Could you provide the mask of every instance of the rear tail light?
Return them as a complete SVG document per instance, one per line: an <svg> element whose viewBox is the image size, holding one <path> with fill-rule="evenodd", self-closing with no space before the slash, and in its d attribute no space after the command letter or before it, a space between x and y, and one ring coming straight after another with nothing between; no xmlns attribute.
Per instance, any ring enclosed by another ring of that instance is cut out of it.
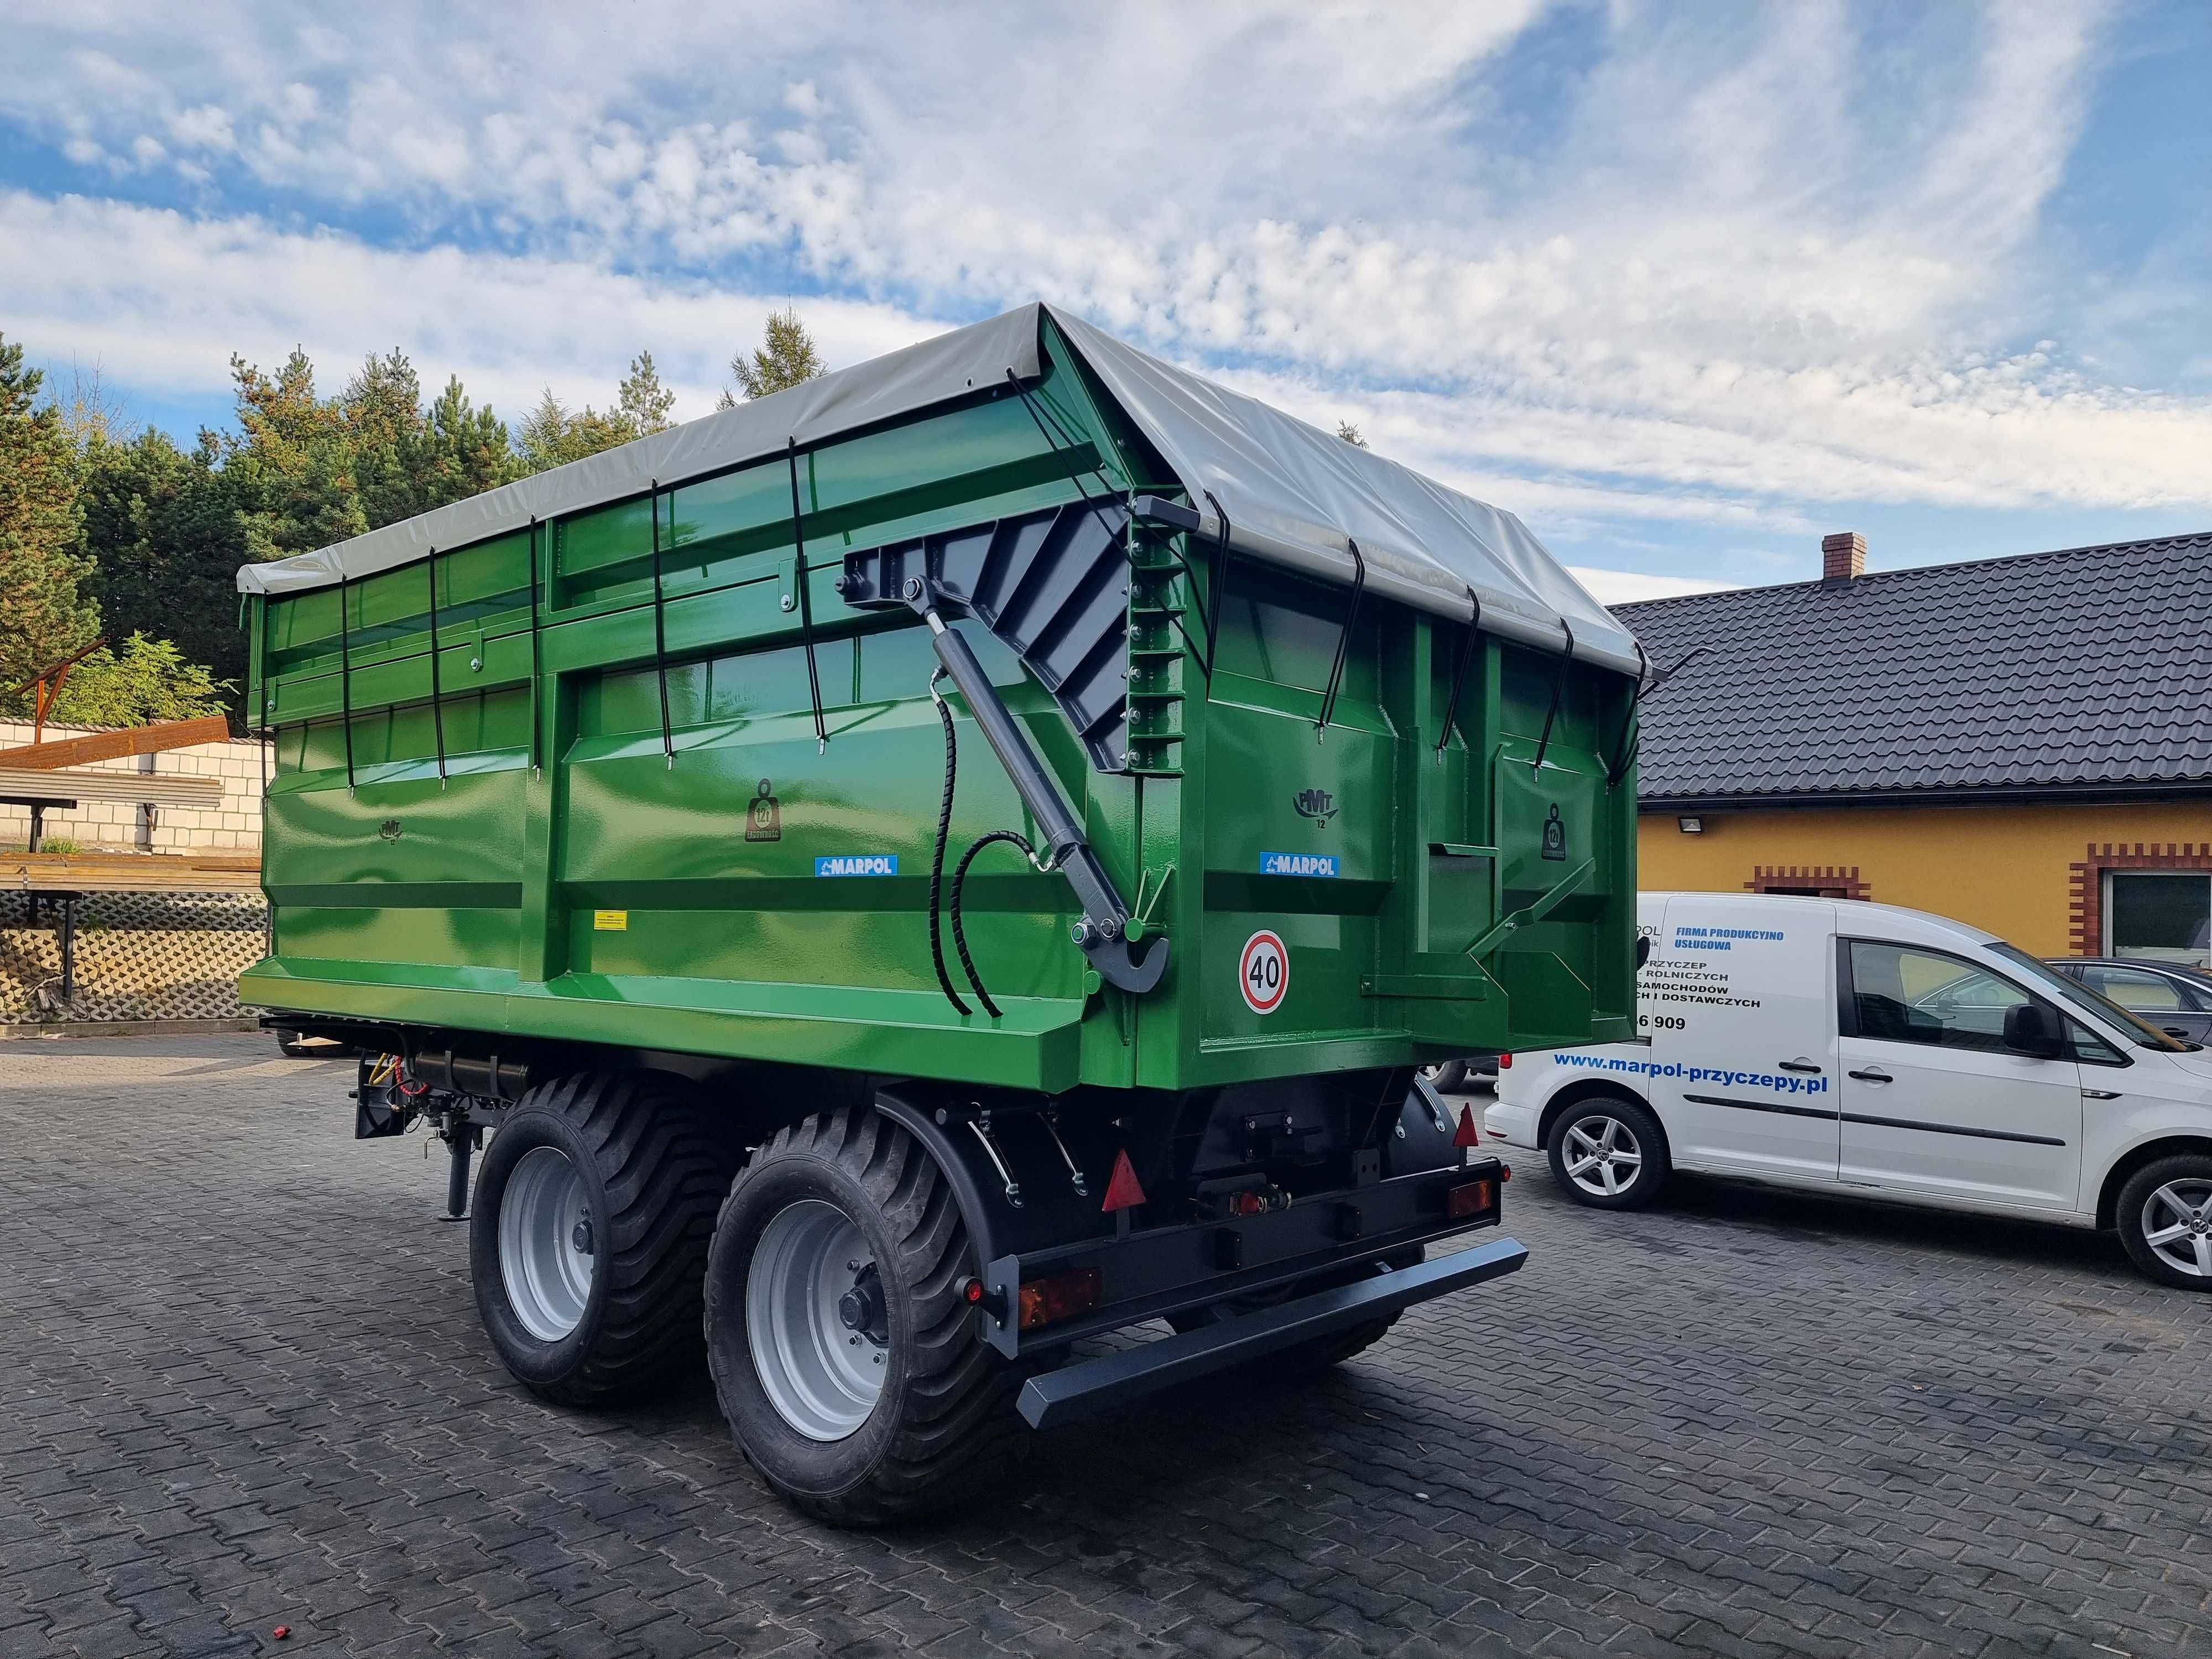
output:
<svg viewBox="0 0 2212 1659"><path fill-rule="evenodd" d="M1018 1294L1018 1328L1027 1333L1097 1309L1103 1298L1102 1273L1094 1267L1073 1270L1045 1279L1022 1282Z"/></svg>
<svg viewBox="0 0 2212 1659"><path fill-rule="evenodd" d="M1498 1057L1498 1069L1502 1072L1511 1067L1514 1056L1510 1053L1501 1053Z"/></svg>
<svg viewBox="0 0 2212 1659"><path fill-rule="evenodd" d="M1492 1182L1486 1178L1459 1184L1448 1190L1446 1209L1449 1218L1458 1219L1481 1213L1493 1206L1495 1191Z"/></svg>

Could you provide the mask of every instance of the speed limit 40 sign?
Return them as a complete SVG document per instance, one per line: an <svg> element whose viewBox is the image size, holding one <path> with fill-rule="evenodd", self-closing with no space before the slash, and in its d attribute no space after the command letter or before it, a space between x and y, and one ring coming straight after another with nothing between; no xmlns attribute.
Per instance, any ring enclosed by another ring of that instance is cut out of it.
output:
<svg viewBox="0 0 2212 1659"><path fill-rule="evenodd" d="M1289 971L1287 951L1280 938L1272 931L1261 930L1249 937L1240 955L1238 968L1239 988L1245 1002L1255 1012L1264 1016L1279 1008L1288 988Z"/></svg>

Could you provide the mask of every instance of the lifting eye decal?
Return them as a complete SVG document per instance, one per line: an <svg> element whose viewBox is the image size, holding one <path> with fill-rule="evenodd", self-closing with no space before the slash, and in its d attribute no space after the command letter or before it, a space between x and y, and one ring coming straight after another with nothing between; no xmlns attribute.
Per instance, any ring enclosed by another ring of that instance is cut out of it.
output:
<svg viewBox="0 0 2212 1659"><path fill-rule="evenodd" d="M1540 857L1545 860L1564 861L1567 856L1565 828L1561 820L1559 805L1556 802L1550 805L1548 815L1542 827Z"/></svg>
<svg viewBox="0 0 2212 1659"><path fill-rule="evenodd" d="M772 781L763 777L759 781L756 798L748 804L745 840L750 842L772 842L781 841L780 805L777 798L772 792Z"/></svg>

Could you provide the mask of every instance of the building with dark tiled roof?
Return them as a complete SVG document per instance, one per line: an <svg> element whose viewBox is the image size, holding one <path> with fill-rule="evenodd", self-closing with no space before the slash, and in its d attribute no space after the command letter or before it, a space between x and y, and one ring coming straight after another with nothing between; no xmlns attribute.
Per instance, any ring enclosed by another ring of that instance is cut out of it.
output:
<svg viewBox="0 0 2212 1659"><path fill-rule="evenodd" d="M1640 748L1640 884L1645 888L1819 892L1905 904L1972 921L2039 953L2142 955L2212 963L2212 532L1868 574L1863 539L1847 533L1826 538L1821 580L1617 605L1664 680L1644 701Z"/></svg>

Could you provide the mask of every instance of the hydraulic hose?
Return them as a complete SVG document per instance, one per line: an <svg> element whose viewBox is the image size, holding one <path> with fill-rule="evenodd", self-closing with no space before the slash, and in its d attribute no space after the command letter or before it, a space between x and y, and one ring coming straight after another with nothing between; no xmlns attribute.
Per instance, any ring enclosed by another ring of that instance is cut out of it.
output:
<svg viewBox="0 0 2212 1659"><path fill-rule="evenodd" d="M964 934L962 913L962 896L969 869L977 854L992 844L1004 842L1018 848L1034 865L1036 861L1035 848L1024 836L1012 830L999 830L984 834L969 845L957 865L951 888L950 902L951 929L958 957L980 1002L993 1018L1002 1018L1002 1012L988 993L975 965Z"/></svg>
<svg viewBox="0 0 2212 1659"><path fill-rule="evenodd" d="M957 780L957 738L950 706L937 689L937 675L933 675L929 689L942 725L945 744L944 782L933 848L929 892L929 939L933 966L940 987L953 1006L964 1017L973 1012L957 991L949 975L943 951L940 915L940 891ZM955 933L957 939L957 885L955 889ZM967 956L963 944L961 953L964 963Z"/></svg>

